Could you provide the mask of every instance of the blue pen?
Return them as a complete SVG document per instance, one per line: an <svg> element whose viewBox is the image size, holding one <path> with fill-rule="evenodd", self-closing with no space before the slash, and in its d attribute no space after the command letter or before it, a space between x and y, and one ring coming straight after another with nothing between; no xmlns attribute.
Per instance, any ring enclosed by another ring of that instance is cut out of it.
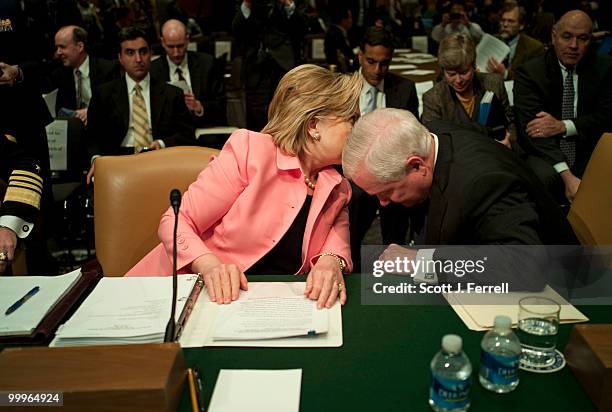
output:
<svg viewBox="0 0 612 412"><path fill-rule="evenodd" d="M6 310L5 315L8 315L12 313L22 306L24 303L37 293L39 292L40 288L39 286L35 286L21 298L13 304Z"/></svg>

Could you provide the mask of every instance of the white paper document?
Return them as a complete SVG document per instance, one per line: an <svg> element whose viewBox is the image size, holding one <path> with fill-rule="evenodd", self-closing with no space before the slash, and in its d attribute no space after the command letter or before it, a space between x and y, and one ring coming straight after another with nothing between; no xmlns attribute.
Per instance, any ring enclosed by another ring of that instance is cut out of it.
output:
<svg viewBox="0 0 612 412"><path fill-rule="evenodd" d="M555 301L561 306L560 317L560 323L575 323L588 321L588 318L566 300L548 285L542 292L511 292L507 294L495 296L495 300L493 305L491 295L459 294L444 294L444 296L456 313L470 330L481 331L492 329L494 322L494 318L498 315L504 315L509 316L512 320L513 326L517 326L518 320L519 307L518 303L521 298L528 296L535 296L546 297Z"/></svg>
<svg viewBox="0 0 612 412"><path fill-rule="evenodd" d="M389 69L392 70L401 70L416 69L417 67L416 65L412 64L390 64Z"/></svg>
<svg viewBox="0 0 612 412"><path fill-rule="evenodd" d="M324 39L313 39L311 43L312 48L311 53L311 58L314 60L325 60L324 41Z"/></svg>
<svg viewBox="0 0 612 412"><path fill-rule="evenodd" d="M415 85L416 90L419 103L419 116L422 115L423 109L423 94L429 90L434 86L434 82L430 80L431 81L421 82L416 82Z"/></svg>
<svg viewBox="0 0 612 412"><path fill-rule="evenodd" d="M52 117L55 118L56 116L56 104L58 89L54 89L54 90L47 94L43 94L42 96Z"/></svg>
<svg viewBox="0 0 612 412"><path fill-rule="evenodd" d="M64 119L55 120L45 127L46 131L50 163L50 169L53 171L62 171L67 170L68 130L68 121Z"/></svg>
<svg viewBox="0 0 612 412"><path fill-rule="evenodd" d="M178 80L176 81L169 81L168 84L179 88L185 93L191 93L191 89L188 84L185 80Z"/></svg>
<svg viewBox="0 0 612 412"><path fill-rule="evenodd" d="M504 84L508 97L510 106L513 106L513 89L514 81L512 80L508 80L504 82Z"/></svg>
<svg viewBox="0 0 612 412"><path fill-rule="evenodd" d="M500 63L506 58L510 51L509 45L495 37L485 33L476 48L476 64L481 72L487 72L487 63L490 58L493 57Z"/></svg>
<svg viewBox="0 0 612 412"><path fill-rule="evenodd" d="M182 334L180 341L182 347L223 346L258 347L342 347L342 325L341 306L338 301L329 309L317 309L314 301L307 302L303 295L305 282L249 282L249 291L240 291L240 298L228 305L221 305L210 301L206 291L202 291ZM301 318L305 313L312 318L312 324L307 326ZM325 328L325 317L327 321L327 333L318 333ZM244 337L247 333L252 335L248 341ZM255 311L251 314L244 314L245 310ZM317 333L308 334L311 329ZM273 309L277 313L270 313ZM289 337L275 337L283 335ZM297 302L303 301L303 305Z"/></svg>
<svg viewBox="0 0 612 412"><path fill-rule="evenodd" d="M317 309L316 302L303 296L292 296L288 297L275 297L237 300L228 305L222 305L219 309L213 335L213 341L232 340L251 340L284 338L298 336L315 335L328 332L328 311Z"/></svg>
<svg viewBox="0 0 612 412"><path fill-rule="evenodd" d="M172 295L172 276L165 277L104 277L71 318L59 328L50 346L68 346L131 343L155 343L163 341L166 325L170 316ZM178 275L176 318L178 320L198 280L198 275Z"/></svg>
<svg viewBox="0 0 612 412"><path fill-rule="evenodd" d="M285 370L226 370L222 369L219 373L208 410L210 412L295 412L299 411L302 371L301 369Z"/></svg>
<svg viewBox="0 0 612 412"><path fill-rule="evenodd" d="M433 74L435 74L435 71L433 70L417 69L412 69L414 70L410 70L402 72L402 74L408 75L421 76Z"/></svg>
<svg viewBox="0 0 612 412"><path fill-rule="evenodd" d="M412 48L419 51L426 52L428 49L428 37L426 36L412 36Z"/></svg>
<svg viewBox="0 0 612 412"><path fill-rule="evenodd" d="M72 272L58 276L24 276L0 277L0 336L21 336L31 334L44 318L47 313L68 293L81 277L81 271L78 269ZM40 287L39 292L32 296L18 309L6 316L5 311L18 300L36 286Z"/></svg>
<svg viewBox="0 0 612 412"><path fill-rule="evenodd" d="M229 126L214 126L216 127L198 128L197 128L195 132L196 138L197 138L203 135L220 134L228 134L228 135L239 129L237 127Z"/></svg>

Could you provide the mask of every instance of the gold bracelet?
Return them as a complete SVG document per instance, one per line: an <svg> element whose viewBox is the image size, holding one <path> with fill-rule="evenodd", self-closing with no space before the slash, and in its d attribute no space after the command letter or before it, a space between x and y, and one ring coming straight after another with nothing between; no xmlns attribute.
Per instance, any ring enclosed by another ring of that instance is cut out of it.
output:
<svg viewBox="0 0 612 412"><path fill-rule="evenodd" d="M339 265L341 273L344 273L347 265L344 259L338 255L334 253L330 252L323 252L319 257L319 258L325 256L330 256L336 259Z"/></svg>

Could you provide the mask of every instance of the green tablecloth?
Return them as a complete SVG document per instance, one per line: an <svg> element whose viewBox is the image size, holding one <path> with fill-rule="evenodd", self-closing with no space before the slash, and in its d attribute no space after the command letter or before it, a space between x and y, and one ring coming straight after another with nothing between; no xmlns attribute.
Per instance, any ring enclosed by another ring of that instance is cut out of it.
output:
<svg viewBox="0 0 612 412"><path fill-rule="evenodd" d="M184 350L188 365L201 367L204 378L205 405L208 405L220 369L292 369L299 368L303 369L300 407L300 411L390 410L429 411L428 399L430 380L429 362L440 348L441 338L444 334L455 333L463 337L465 350L475 368L471 394L473 411L588 411L596 409L568 367L559 372L551 374L536 374L520 371L520 385L514 392L502 395L491 393L480 386L477 379L480 351L480 342L484 333L469 331L450 306L366 306L361 304L359 275L348 275L347 280L348 301L343 310L343 346L339 348L196 348ZM609 306L588 306L579 308L595 323L612 322L612 313ZM557 348L564 350L572 325L561 325ZM251 277L249 281L292 281L296 277ZM179 410L190 411L191 407L186 388Z"/></svg>

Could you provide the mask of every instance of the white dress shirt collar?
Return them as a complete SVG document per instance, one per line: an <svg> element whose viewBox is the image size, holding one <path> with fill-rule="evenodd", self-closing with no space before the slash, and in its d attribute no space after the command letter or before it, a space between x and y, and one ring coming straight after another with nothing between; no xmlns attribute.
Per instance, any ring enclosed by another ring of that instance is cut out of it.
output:
<svg viewBox="0 0 612 412"><path fill-rule="evenodd" d="M143 93L149 93L150 85L150 74L147 74L146 77L139 82L137 82L130 77L130 76L126 74L125 76L127 87L128 93L130 96L133 94L135 85L138 84L140 85Z"/></svg>
<svg viewBox="0 0 612 412"><path fill-rule="evenodd" d="M83 78L85 78L89 77L90 68L89 61L89 56L86 56L86 58L80 66L76 69L74 69L74 71L75 73L77 69L78 70L80 71Z"/></svg>

